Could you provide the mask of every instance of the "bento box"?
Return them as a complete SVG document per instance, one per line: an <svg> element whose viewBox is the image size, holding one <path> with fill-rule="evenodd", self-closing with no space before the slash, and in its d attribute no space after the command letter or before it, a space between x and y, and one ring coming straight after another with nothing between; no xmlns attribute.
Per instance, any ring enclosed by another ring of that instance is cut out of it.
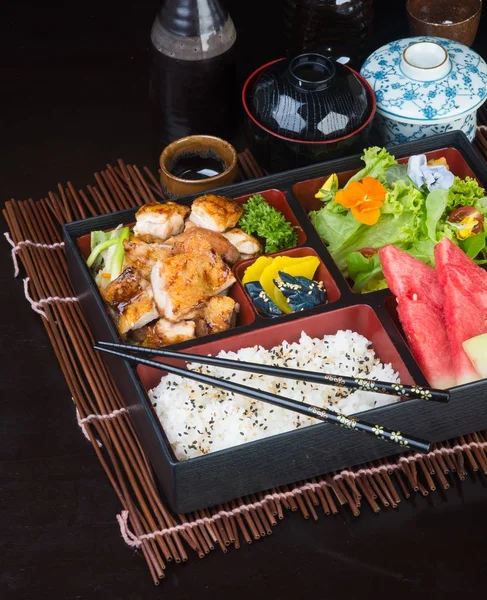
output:
<svg viewBox="0 0 487 600"><path fill-rule="evenodd" d="M303 311L271 318L263 316L257 311L241 282L245 264L237 262L233 269L236 280L231 293L241 306L239 320L233 329L172 345L170 349L184 349L195 354L216 354L222 350L230 352L257 345L269 349L285 340L291 343L298 340L302 331L311 336L323 336L350 329L366 337L382 362L391 364L403 383L427 385L427 381L409 349L395 311L394 298L388 288L366 294L354 293L349 283L343 276L308 218L308 211L316 207L315 192L332 172L345 180L361 167L360 154L349 157L236 184L219 189L218 193L243 202L250 194L261 193L270 203L279 208L297 228L299 233L296 248L280 253L295 256L311 254L319 259L318 279L324 282L328 292L328 302ZM197 510L228 501L238 497L400 453L400 447L375 437L356 433L327 423L316 424L185 460L177 459L148 394L160 381L162 373L141 365L135 366L112 356L104 356L105 361L120 391L144 449L151 463L161 491L174 511L181 513ZM487 379L451 388L451 401L445 404L409 399L361 413L366 420L437 442L487 428ZM88 238L91 231L112 229L121 223L130 225L135 219L136 208L65 224L64 233L70 278L96 340L115 342L122 341L86 262L89 251ZM425 153L429 159L446 156L454 174L475 176L483 187L487 187L487 167L463 133L453 132L416 142L395 146L393 152L397 159ZM180 204L191 205L194 196L177 199Z"/></svg>

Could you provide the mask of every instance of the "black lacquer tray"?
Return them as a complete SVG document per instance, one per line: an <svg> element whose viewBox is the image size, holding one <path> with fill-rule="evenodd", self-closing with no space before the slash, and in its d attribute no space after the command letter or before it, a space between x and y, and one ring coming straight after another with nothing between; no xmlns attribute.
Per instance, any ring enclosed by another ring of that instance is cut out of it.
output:
<svg viewBox="0 0 487 600"><path fill-rule="evenodd" d="M142 444L152 464L159 487L174 511L183 513L225 502L237 497L400 453L400 448L382 440L323 423L180 462L175 457L146 391L160 381L161 373L105 356L106 363L120 390ZM245 307L241 323L230 331L178 344L172 348L185 348L197 353L211 353L259 344L269 348L285 339L295 341L302 330L311 335L324 335L348 328L363 334L371 340L376 353L383 362L391 362L405 383L427 384L408 348L395 315L393 298L389 290L360 295L353 292L308 219L307 211L314 207L314 193L330 173L342 173L345 179L362 166L360 154L220 188L219 193L238 199L261 191L286 204L286 211L294 216L301 228L299 248L291 253L306 249L321 259L320 273L331 282L334 291L328 305L273 319L261 317L253 310L241 286L234 292ZM487 428L487 380L452 388L452 400L447 404L410 400L368 411L363 415L367 420L437 442ZM134 222L136 208L74 222L63 227L71 280L96 340L121 341L83 256L79 240L94 230L107 229ZM424 140L393 147L392 152L399 159L426 152L431 157L446 155L454 173L462 176L474 174L483 187L487 188L487 167L463 133L452 132ZM190 204L194 196L177 199L180 203ZM238 263L235 267L238 287L241 268Z"/></svg>

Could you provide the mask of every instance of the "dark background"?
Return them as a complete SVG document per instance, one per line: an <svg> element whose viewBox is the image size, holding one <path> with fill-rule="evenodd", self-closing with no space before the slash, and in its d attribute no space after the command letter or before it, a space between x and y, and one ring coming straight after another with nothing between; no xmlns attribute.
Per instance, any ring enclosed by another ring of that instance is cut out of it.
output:
<svg viewBox="0 0 487 600"><path fill-rule="evenodd" d="M218 550L203 560L192 557L185 566L170 566L160 588L153 587L143 557L123 544L115 518L120 506L88 442L81 435L75 421L74 408L39 317L31 311L24 299L20 280L14 282L7 243L0 246L0 306L2 310L0 336L0 598L8 600L47 599L210 598L251 596L278 599L309 593L318 599L372 597L458 598L465 593L482 597L486 587L487 479L475 475L462 484L452 478L453 490L403 502L399 509L375 515L364 506L360 518L352 518L346 511L313 524L296 515L288 515L269 538L221 556ZM148 101L148 47L150 28L160 2L152 0L127 4L110 0L88 0L82 3L66 3L61 7L45 3L5 2L0 12L0 200L43 197L60 182L72 181L78 187L93 182L93 173L120 157L135 164L156 168L157 158L150 145L151 129ZM226 0L239 35L239 72L241 80L260 64L283 55L281 0ZM375 34L371 37L371 49L408 34L403 0L376 0ZM486 13L474 47L486 58Z"/></svg>

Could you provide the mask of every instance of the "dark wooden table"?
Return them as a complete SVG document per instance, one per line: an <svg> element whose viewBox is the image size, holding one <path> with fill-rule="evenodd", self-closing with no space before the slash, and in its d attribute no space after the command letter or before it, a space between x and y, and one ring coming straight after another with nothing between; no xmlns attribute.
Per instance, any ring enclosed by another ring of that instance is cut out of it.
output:
<svg viewBox="0 0 487 600"><path fill-rule="evenodd" d="M0 244L1 343L0 348L0 598L7 600L133 599L164 597L173 599L243 597L282 599L307 593L319 599L380 597L459 598L466 593L480 598L486 589L487 478L473 477L446 492L402 503L400 508L374 515L365 506L359 519L343 514L306 523L299 515L287 516L270 537L222 557L218 550L203 560L193 558L183 566L170 566L160 588L153 587L143 558L123 544L115 518L120 506L92 450L77 428L73 404L38 315L32 312L24 298L20 279L14 280L7 243ZM13 2L1 15L0 90L1 200L42 197L60 182L73 181L78 187L92 181L92 173L121 157L135 164L156 167L157 159L150 146L150 122L147 97L148 77L147 51L150 27L159 1L126 4L109 0L87 1L55 8L48 3ZM227 0L238 29L241 74L281 54L282 41L278 18L279 0ZM375 46L408 34L402 0L377 0ZM487 57L485 17L475 48Z"/></svg>

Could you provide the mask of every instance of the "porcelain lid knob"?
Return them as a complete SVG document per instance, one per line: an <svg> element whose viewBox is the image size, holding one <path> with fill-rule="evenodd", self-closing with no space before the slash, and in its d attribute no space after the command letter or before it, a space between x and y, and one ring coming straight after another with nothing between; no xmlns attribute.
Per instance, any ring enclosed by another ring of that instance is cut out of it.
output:
<svg viewBox="0 0 487 600"><path fill-rule="evenodd" d="M408 77L420 81L433 81L438 80L448 75L451 69L451 62L447 50L441 45L435 42L430 42L423 41L413 43L405 48L402 54L400 66L401 70Z"/></svg>

